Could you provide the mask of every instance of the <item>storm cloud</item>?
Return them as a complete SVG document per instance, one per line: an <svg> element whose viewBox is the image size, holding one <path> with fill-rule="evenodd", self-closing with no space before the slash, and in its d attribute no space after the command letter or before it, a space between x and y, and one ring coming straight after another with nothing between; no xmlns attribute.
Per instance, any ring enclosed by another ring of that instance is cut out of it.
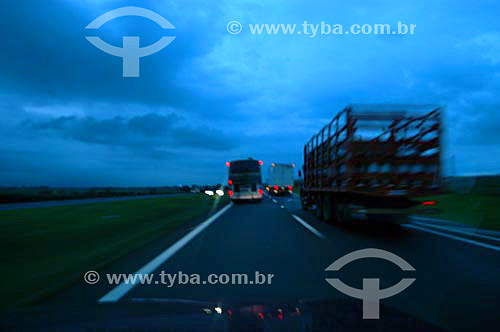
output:
<svg viewBox="0 0 500 332"><path fill-rule="evenodd" d="M114 145L140 149L173 148L180 146L187 148L214 150L228 150L235 147L237 143L222 133L206 127L193 127L182 123L180 117L175 114L162 115L154 113L147 114L126 119L119 117L99 120L93 117L64 116L46 121L36 122L29 120L21 124L24 130L34 130L40 133L58 136L62 138L75 140L89 144Z"/></svg>
<svg viewBox="0 0 500 332"><path fill-rule="evenodd" d="M0 185L154 185L221 182L225 178L227 160L252 157L269 162L294 162L301 165L303 144L344 106L354 103L442 104L447 107L445 118L445 171L449 168L460 173L500 173L498 163L490 157L500 153L500 47L500 24L497 17L500 7L498 1L478 0L472 8L469 1L368 1L354 0L348 4L332 1L305 3L301 1L210 1L54 0L40 1L2 1L0 5L0 28L5 35L0 59ZM348 24L403 23L418 25L414 35L395 36L367 35L345 36L251 35L247 24L286 23L301 25L305 21L311 23ZM175 36L175 40L161 52L140 59L140 78L122 78L122 59L102 52L87 42L85 36L98 36L110 44L120 46L123 36L140 36L142 46L150 45L163 36ZM85 30L86 25L105 12L124 6L141 6L162 15L175 26L175 30L164 30L145 18L123 17L107 23L95 31ZM241 22L244 30L235 36L227 32L226 24L233 19Z"/></svg>

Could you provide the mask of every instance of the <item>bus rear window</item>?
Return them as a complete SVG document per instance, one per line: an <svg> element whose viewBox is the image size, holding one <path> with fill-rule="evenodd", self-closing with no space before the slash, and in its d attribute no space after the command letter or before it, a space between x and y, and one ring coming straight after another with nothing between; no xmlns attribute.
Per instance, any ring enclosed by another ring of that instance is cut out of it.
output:
<svg viewBox="0 0 500 332"><path fill-rule="evenodd" d="M257 160L244 160L242 161L235 161L231 162L230 167L230 171L231 173L252 172L259 172L260 170L260 166Z"/></svg>

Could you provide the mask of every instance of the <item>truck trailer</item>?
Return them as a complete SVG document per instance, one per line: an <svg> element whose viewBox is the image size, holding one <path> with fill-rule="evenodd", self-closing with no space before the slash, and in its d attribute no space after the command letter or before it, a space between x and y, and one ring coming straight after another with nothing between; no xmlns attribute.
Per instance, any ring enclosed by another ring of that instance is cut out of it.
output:
<svg viewBox="0 0 500 332"><path fill-rule="evenodd" d="M437 106L417 105L406 106L374 105L355 105L346 107L304 145L303 185L300 194L302 208L306 210L315 206L317 216L322 220L336 222L344 222L356 218L404 223L410 214L424 214L436 212L435 200L423 200L423 196L434 195L440 192L441 182L442 108Z"/></svg>
<svg viewBox="0 0 500 332"><path fill-rule="evenodd" d="M268 172L269 172L267 184L268 183L266 188L269 193L273 195L282 195L291 194L293 190L295 164L273 163L270 166Z"/></svg>

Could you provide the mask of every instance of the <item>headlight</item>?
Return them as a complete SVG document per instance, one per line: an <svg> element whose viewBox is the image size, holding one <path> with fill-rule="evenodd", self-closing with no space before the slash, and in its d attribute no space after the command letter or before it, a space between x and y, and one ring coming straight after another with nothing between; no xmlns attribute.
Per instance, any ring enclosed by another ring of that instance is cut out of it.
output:
<svg viewBox="0 0 500 332"><path fill-rule="evenodd" d="M216 190L216 194L220 196L223 196L224 195L224 191L219 189L220 190Z"/></svg>

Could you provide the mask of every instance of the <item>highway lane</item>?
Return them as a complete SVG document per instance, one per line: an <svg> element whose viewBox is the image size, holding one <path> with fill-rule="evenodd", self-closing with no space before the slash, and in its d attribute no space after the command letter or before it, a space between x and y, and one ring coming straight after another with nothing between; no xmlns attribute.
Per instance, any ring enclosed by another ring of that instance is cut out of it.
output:
<svg viewBox="0 0 500 332"><path fill-rule="evenodd" d="M327 239L338 239L337 245L349 248L358 245L383 249L395 253L409 262L416 270L416 282L401 294L386 300L398 306L405 306L412 312L416 312L441 322L453 329L466 331L474 329L487 330L493 326L495 330L499 322L495 303L500 291L500 287L497 281L500 275L499 242L442 231L442 235L435 233L436 229L431 227L411 228L413 222L408 226L370 224L366 221L359 220L346 225L329 225L317 219L312 212L305 212L300 210L300 200L297 196L290 198L278 198L277 205L286 204L291 212L303 217L311 225L323 233ZM398 297L403 301L397 304ZM455 239L453 235L462 235Z"/></svg>
<svg viewBox="0 0 500 332"><path fill-rule="evenodd" d="M115 302L97 303L117 286L105 283L105 273L132 273L155 260L176 243L198 228L203 220L194 221L192 225L158 241L100 271L101 281L95 285L80 284L47 301L70 308L76 304L85 308L107 308L147 302L170 301L178 299L227 303L296 303L301 300L352 300L360 311L361 300L351 298L330 286L325 279L337 277L352 287L362 288L362 278L380 278L381 288L391 287L403 278L416 278L415 282L404 291L390 298L381 300L380 320L370 322L371 327L383 326L391 316L391 309L405 312L425 321L456 331L495 330L499 322L497 316L497 300L500 290L498 279L500 275L499 252L473 244L406 227L357 222L342 226L326 224L315 217L313 211L301 211L298 196L265 198L261 204L243 204L230 207L166 259L161 261L153 271L157 275L162 271L172 274L199 274L203 280L210 274L247 274L251 280L257 271L262 274L273 274L272 282L261 285L245 285L175 284L171 287L162 283L140 284L130 288ZM403 272L392 263L378 259L363 259L348 264L338 272L324 271L332 262L354 250L376 248L390 251L410 263L416 271ZM359 312L348 321L364 323ZM333 308L332 315L340 313L343 308Z"/></svg>
<svg viewBox="0 0 500 332"><path fill-rule="evenodd" d="M362 278L380 278L381 288L392 286L404 277L415 277L416 282L400 294L381 301L386 305L411 313L439 325L459 330L483 329L498 324L496 302L500 289L498 281L500 269L498 252L467 243L404 227L385 225L371 225L361 222L341 227L327 224L316 219L313 213L301 211L299 199L295 197L276 197L265 199L262 204L247 204L234 206L169 259L157 268L155 272L198 274L205 278L210 274L222 274L245 273L252 277L256 271L266 274L273 274L272 284L258 285L175 285L171 287L160 284L138 285L125 294L120 302L177 299L188 299L208 301L283 302L301 299L317 299L347 297L326 283L325 278L336 277L353 287L362 288ZM367 248L376 248L389 251L403 258L415 268L416 272L404 272L391 263L377 259L365 259L350 263L336 274L325 270L333 261L353 251ZM320 238L295 219L294 214L324 236Z"/></svg>

